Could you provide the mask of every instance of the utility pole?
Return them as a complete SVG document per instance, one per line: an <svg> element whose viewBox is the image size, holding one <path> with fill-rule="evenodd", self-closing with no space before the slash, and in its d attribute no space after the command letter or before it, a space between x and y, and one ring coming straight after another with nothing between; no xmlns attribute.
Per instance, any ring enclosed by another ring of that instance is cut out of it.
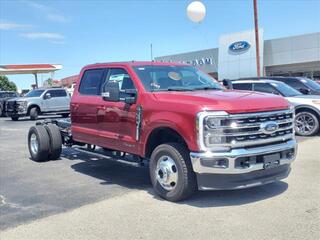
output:
<svg viewBox="0 0 320 240"><path fill-rule="evenodd" d="M260 68L260 61L259 40L259 36L258 19L257 2L257 0L253 0L254 10L254 18L255 30L255 34L256 52L256 57L257 73L257 77L261 77Z"/></svg>
<svg viewBox="0 0 320 240"><path fill-rule="evenodd" d="M153 60L153 46L151 42L150 46L151 60L152 62Z"/></svg>

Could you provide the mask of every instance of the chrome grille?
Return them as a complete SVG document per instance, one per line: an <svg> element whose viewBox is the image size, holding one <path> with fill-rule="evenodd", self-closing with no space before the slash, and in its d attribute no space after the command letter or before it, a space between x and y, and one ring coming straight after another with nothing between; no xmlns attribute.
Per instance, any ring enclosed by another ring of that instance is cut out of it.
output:
<svg viewBox="0 0 320 240"><path fill-rule="evenodd" d="M217 126L216 132L214 134L224 138L226 143L221 144L217 144L220 146L224 146L233 148L246 147L252 147L260 145L276 143L277 142L282 142L293 138L294 132L294 120L294 115L293 111L289 110L282 111L276 111L259 113L241 114L231 115L221 120L221 126ZM263 132L261 125L267 122L272 122L270 121L277 123L278 127L275 131L269 134Z"/></svg>

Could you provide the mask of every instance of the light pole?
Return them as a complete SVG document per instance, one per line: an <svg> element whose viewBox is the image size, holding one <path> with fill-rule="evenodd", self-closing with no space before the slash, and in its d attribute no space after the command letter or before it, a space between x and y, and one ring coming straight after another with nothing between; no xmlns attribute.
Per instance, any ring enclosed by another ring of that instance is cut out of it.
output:
<svg viewBox="0 0 320 240"><path fill-rule="evenodd" d="M261 76L260 69L260 59L259 42L259 37L258 20L257 2L257 0L253 0L254 10L254 15L255 33L256 51L256 57L257 73L257 77L259 77Z"/></svg>

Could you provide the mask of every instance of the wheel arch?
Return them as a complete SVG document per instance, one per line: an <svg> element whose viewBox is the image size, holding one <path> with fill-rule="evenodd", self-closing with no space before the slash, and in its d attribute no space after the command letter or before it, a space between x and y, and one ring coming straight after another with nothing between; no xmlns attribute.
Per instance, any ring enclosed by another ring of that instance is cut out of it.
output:
<svg viewBox="0 0 320 240"><path fill-rule="evenodd" d="M297 114L301 112L306 111L314 113L315 115L318 119L320 122L320 111L317 109L311 106L306 105L302 105L295 108L295 113Z"/></svg>
<svg viewBox="0 0 320 240"><path fill-rule="evenodd" d="M40 107L38 104L30 104L27 109L27 113L28 117L30 114L30 110L35 107L38 108L39 112L41 112L41 108Z"/></svg>
<svg viewBox="0 0 320 240"><path fill-rule="evenodd" d="M180 143L184 145L188 148L188 144L187 143L181 134L176 130L170 127L166 126L161 126L163 127L158 127L154 129L148 134L146 143L144 149L144 156L149 159L154 149L158 146L165 143L172 142Z"/></svg>

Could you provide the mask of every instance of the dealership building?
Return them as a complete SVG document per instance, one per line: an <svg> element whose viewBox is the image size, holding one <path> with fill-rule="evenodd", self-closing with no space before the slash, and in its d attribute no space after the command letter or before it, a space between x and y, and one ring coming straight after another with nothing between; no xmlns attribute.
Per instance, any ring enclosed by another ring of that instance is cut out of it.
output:
<svg viewBox="0 0 320 240"><path fill-rule="evenodd" d="M165 56L155 58L156 61L163 61L182 62L189 63L200 68L211 75L220 80L225 79L234 79L244 77L257 77L255 37L253 30L242 32L222 35L219 40L219 48L214 48ZM303 76L315 79L320 79L320 32L274 39L267 40L263 40L263 29L259 30L260 59L261 71L264 76Z"/></svg>

